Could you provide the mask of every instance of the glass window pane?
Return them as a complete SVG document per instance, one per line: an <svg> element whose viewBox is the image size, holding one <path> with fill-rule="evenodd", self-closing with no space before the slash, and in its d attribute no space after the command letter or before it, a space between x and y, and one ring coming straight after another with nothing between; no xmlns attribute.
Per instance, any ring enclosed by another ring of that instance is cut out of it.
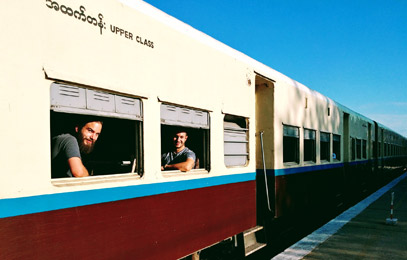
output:
<svg viewBox="0 0 407 260"><path fill-rule="evenodd" d="M315 162L316 160L316 142L315 138L316 134L316 131L307 129L304 129L304 161L308 161Z"/></svg>
<svg viewBox="0 0 407 260"><path fill-rule="evenodd" d="M341 160L341 156L339 155L341 155L340 140L340 136L338 135L333 135L333 153L332 158L337 160Z"/></svg>
<svg viewBox="0 0 407 260"><path fill-rule="evenodd" d="M283 126L284 130L283 143L283 162L286 163L291 162L295 163L299 163L299 128L290 126Z"/></svg>
<svg viewBox="0 0 407 260"><path fill-rule="evenodd" d="M321 161L330 161L330 134L321 132L320 135L320 157Z"/></svg>

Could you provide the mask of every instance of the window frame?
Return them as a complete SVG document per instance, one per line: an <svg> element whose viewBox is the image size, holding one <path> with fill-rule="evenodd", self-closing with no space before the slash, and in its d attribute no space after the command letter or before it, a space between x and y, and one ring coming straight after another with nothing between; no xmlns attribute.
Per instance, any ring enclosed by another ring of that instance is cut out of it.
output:
<svg viewBox="0 0 407 260"><path fill-rule="evenodd" d="M303 141L304 149L303 147L304 152L303 153L303 157L304 163L316 163L316 130L304 128L303 131ZM309 155L308 156L308 152L310 152L313 154Z"/></svg>
<svg viewBox="0 0 407 260"><path fill-rule="evenodd" d="M331 156L331 134L327 132L322 132L321 130L320 135L320 161L323 162L330 162ZM328 140L327 141L323 140L326 136ZM325 136L324 138L322 137Z"/></svg>
<svg viewBox="0 0 407 260"><path fill-rule="evenodd" d="M169 129L182 128L186 130L188 135L188 139L186 145L189 148L195 153L196 157L195 166L192 170L187 172L189 174L206 172L206 173L210 171L210 115L209 111L165 102L160 103L160 127L161 131L160 144L160 158L163 153L171 151L170 145L167 143L171 142L172 137L168 130ZM161 172L164 177L168 177L177 176L185 172L178 170L166 170ZM196 167L198 163L200 167Z"/></svg>
<svg viewBox="0 0 407 260"><path fill-rule="evenodd" d="M363 139L362 140L362 159L367 159L368 154L367 149L367 140Z"/></svg>
<svg viewBox="0 0 407 260"><path fill-rule="evenodd" d="M73 132L74 125L88 117L99 120L104 121L101 135L96 143L96 148L91 155L98 155L91 168L83 162L87 167L91 178L81 178L83 183L88 183L96 181L98 179L114 178L131 175L141 178L144 173L143 142L143 103L141 98L123 94L115 94L105 90L97 90L85 86L60 82L53 82L50 86L50 118L51 138L59 134ZM120 143L114 142L115 132L114 125L125 126L128 135L135 142L127 143ZM51 179L53 184L63 186L68 182L79 183L79 178L69 177L70 176L56 178L51 171ZM118 149L124 151L121 155L117 155L113 153L103 153L104 150L109 151L110 144L116 144L124 149ZM130 159L121 160L119 164L112 163L117 160L117 156L123 156ZM110 159L113 160L109 167L107 164ZM126 172L122 169L130 169ZM129 125L133 129L128 129ZM109 124L105 122L113 122ZM96 175L92 174L96 171Z"/></svg>
<svg viewBox="0 0 407 260"><path fill-rule="evenodd" d="M249 128L248 119L245 117L228 114L224 114L223 126L224 146L224 163L227 168L240 167L247 167L249 163L249 158L250 154L249 149ZM234 164L229 162L233 161L232 157L233 158L238 158L242 159L245 158L244 163ZM238 150L239 152L228 153L232 150Z"/></svg>
<svg viewBox="0 0 407 260"><path fill-rule="evenodd" d="M351 150L351 161L355 161L356 159L356 139L354 137L350 137L351 141L351 146L350 144Z"/></svg>
<svg viewBox="0 0 407 260"><path fill-rule="evenodd" d="M332 156L333 160L337 161L341 161L341 135L335 134L334 133L332 137L333 149L333 153L337 157L333 158L333 154ZM336 151L338 150L334 148L338 148L339 150L339 152ZM334 140L337 139L339 140Z"/></svg>
<svg viewBox="0 0 407 260"><path fill-rule="evenodd" d="M358 160L362 159L362 139L358 138L356 138L356 159Z"/></svg>
<svg viewBox="0 0 407 260"><path fill-rule="evenodd" d="M292 126L283 124L283 164L286 166L298 165L300 162L300 127ZM290 152L288 152L286 148L290 145L291 142L294 147L290 148ZM288 158L285 156L287 155L291 156ZM296 130L297 134L294 133Z"/></svg>

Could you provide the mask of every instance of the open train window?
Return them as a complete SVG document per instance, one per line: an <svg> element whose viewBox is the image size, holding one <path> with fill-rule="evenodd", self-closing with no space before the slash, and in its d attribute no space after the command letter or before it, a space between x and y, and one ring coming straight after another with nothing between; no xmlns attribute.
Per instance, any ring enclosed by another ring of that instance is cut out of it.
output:
<svg viewBox="0 0 407 260"><path fill-rule="evenodd" d="M299 162L299 129L300 128L291 126L283 125L283 162L287 165L294 163L294 164L298 164Z"/></svg>
<svg viewBox="0 0 407 260"><path fill-rule="evenodd" d="M323 161L330 161L330 133L328 133L320 132L320 160Z"/></svg>
<svg viewBox="0 0 407 260"><path fill-rule="evenodd" d="M335 160L341 160L341 146L340 139L341 137L342 136L333 134L333 153L332 158Z"/></svg>
<svg viewBox="0 0 407 260"><path fill-rule="evenodd" d="M304 129L304 161L307 162L316 162L316 130Z"/></svg>
<svg viewBox="0 0 407 260"><path fill-rule="evenodd" d="M357 159L361 159L361 152L362 150L361 139L356 139L356 157Z"/></svg>
<svg viewBox="0 0 407 260"><path fill-rule="evenodd" d="M362 140L362 158L366 159L367 157L367 142L366 140Z"/></svg>
<svg viewBox="0 0 407 260"><path fill-rule="evenodd" d="M104 122L103 123L100 135L96 141L92 152L88 154L81 152L82 162L87 169L90 175L94 176L99 175L131 173L136 173L140 176L143 172L142 145L142 104L140 100L136 98L117 95L101 91L97 91L80 87L57 83L51 84L51 113L50 118L51 122L52 156L52 178L57 178L68 177L72 175L68 169L68 173L60 171L61 162L55 150L55 140L62 135L69 134L79 140L80 136L75 128L81 129L87 122L96 121Z"/></svg>
<svg viewBox="0 0 407 260"><path fill-rule="evenodd" d="M186 147L194 152L196 160L193 169L205 169L209 171L210 166L209 155L210 152L209 147L209 113L206 111L200 110L168 104L161 104L161 155L175 151L174 140L174 134L180 130L186 132L188 137L185 143Z"/></svg>
<svg viewBox="0 0 407 260"><path fill-rule="evenodd" d="M249 153L248 152L248 133L247 122L246 118L242 117L235 116L229 115L225 115L224 120L224 162L227 167L238 166L243 166L247 165Z"/></svg>
<svg viewBox="0 0 407 260"><path fill-rule="evenodd" d="M352 137L351 138L351 158L353 162L356 158L356 153L355 155L356 149L356 139Z"/></svg>

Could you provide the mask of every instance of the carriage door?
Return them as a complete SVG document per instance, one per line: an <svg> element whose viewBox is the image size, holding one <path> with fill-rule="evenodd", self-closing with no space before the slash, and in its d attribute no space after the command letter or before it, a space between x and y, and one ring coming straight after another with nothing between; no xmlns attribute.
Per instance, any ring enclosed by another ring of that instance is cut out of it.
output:
<svg viewBox="0 0 407 260"><path fill-rule="evenodd" d="M255 83L256 103L256 146L257 192L258 216L270 216L270 213L274 214L275 210L275 194L274 165L274 102L274 81L256 73ZM257 220L261 222L265 220Z"/></svg>

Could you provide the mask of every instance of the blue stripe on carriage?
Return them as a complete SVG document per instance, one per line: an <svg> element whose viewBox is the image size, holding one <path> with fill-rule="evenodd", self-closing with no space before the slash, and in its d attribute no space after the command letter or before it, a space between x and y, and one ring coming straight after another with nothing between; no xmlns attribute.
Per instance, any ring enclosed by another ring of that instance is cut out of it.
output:
<svg viewBox="0 0 407 260"><path fill-rule="evenodd" d="M279 169L274 170L275 177L276 176L281 176L294 174L307 172L314 171L324 170L342 167L344 166L344 163L336 163L332 164L327 164L308 166L291 168Z"/></svg>
<svg viewBox="0 0 407 260"><path fill-rule="evenodd" d="M365 164L371 161L369 160L362 160L360 161L355 161L349 162L349 165L354 165Z"/></svg>
<svg viewBox="0 0 407 260"><path fill-rule="evenodd" d="M39 195L35 196L16 198L0 199L0 218L3 218L22 215L42 212L82 206L108 202L135 198L187 190L223 185L255 180L255 172L249 173L217 176L206 178L158 183L135 185L123 187L106 188L102 189L50 194Z"/></svg>
<svg viewBox="0 0 407 260"><path fill-rule="evenodd" d="M267 175L282 176L295 174L308 172L324 170L337 168L344 167L345 163L334 163L332 164L325 164L308 166L279 169L267 169ZM355 161L347 163L347 164L352 166L362 164L366 164L371 161L369 160L362 160L360 161ZM261 169L257 169L257 172L261 174L264 171Z"/></svg>

